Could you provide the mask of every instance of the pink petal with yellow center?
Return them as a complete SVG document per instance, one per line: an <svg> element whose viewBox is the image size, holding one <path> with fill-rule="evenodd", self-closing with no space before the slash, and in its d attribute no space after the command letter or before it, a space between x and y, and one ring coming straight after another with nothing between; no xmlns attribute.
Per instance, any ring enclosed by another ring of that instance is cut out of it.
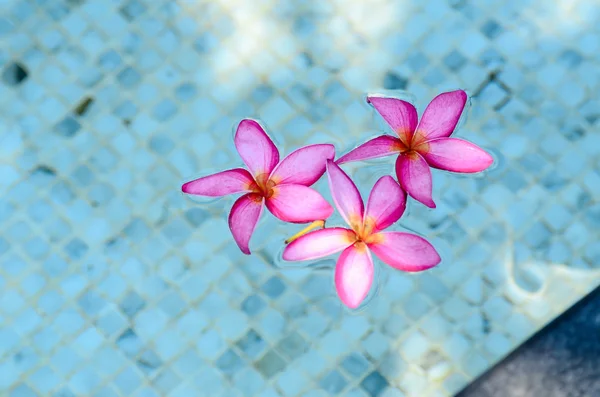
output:
<svg viewBox="0 0 600 397"><path fill-rule="evenodd" d="M391 98L376 96L367 96L367 102L373 105L376 110L397 134L405 145L409 144L418 122L418 115L414 106L408 102L395 98Z"/></svg>
<svg viewBox="0 0 600 397"><path fill-rule="evenodd" d="M395 180L390 176L384 176L377 181L371 192L368 200L364 218L364 222L365 230L371 233L377 232L385 229L401 218L406 206L406 194Z"/></svg>
<svg viewBox="0 0 600 397"><path fill-rule="evenodd" d="M345 249L340 256L336 264L334 277L337 293L343 303L350 308L355 308L359 306L368 294L373 281L374 271L373 262L369 250L364 243L358 243Z"/></svg>
<svg viewBox="0 0 600 397"><path fill-rule="evenodd" d="M272 141L257 121L249 119L244 119L239 124L234 137L234 142L238 152L252 174L256 177L260 175L269 175L279 162L279 154L278 150Z"/></svg>
<svg viewBox="0 0 600 397"><path fill-rule="evenodd" d="M300 148L291 153L278 164L273 171L270 177L276 184L297 184L309 186L315 183L325 172L327 160L333 160L335 153L335 146L328 144L316 144Z"/></svg>
<svg viewBox="0 0 600 397"><path fill-rule="evenodd" d="M413 147L418 144L430 140L450 136L454 130L458 122L465 107L467 99L467 94L460 90L440 94L431 101L423 114L418 126L412 143Z"/></svg>
<svg viewBox="0 0 600 397"><path fill-rule="evenodd" d="M336 227L338 228L329 228L317 230L300 237L289 244L284 250L283 255L283 259L287 261L301 261L317 259L339 252L353 244L356 239L354 232L348 229Z"/></svg>
<svg viewBox="0 0 600 397"><path fill-rule="evenodd" d="M418 153L413 151L400 155L396 162L396 171L398 180L402 188L412 197L416 200L431 208L435 208L435 204L432 198L432 175L428 164L422 156Z"/></svg>
<svg viewBox="0 0 600 397"><path fill-rule="evenodd" d="M327 173L330 190L336 207L345 221L355 230L362 224L364 209L364 205L359 192L355 185L348 175L336 164L332 161L327 161Z"/></svg>
<svg viewBox="0 0 600 397"><path fill-rule="evenodd" d="M474 173L482 171L488 168L493 162L492 156L478 146L470 142L456 138L440 138L424 143L415 149L420 152L431 167L454 172L467 173Z"/></svg>
<svg viewBox="0 0 600 397"><path fill-rule="evenodd" d="M421 237L413 234L400 232L384 232L376 234L376 242L369 243L369 247L377 257L385 263L399 270L410 272L417 272L429 269L440 263L441 259L439 255L435 249L428 241Z"/></svg>
<svg viewBox="0 0 600 397"><path fill-rule="evenodd" d="M250 193L244 195L237 199L233 206L229 215L229 227L237 244L243 253L249 255L250 253L249 246L249 242L259 220L262 212L263 204L263 198L259 195L254 193Z"/></svg>
<svg viewBox="0 0 600 397"><path fill-rule="evenodd" d="M220 172L215 174L204 177L185 183L182 187L182 191L188 194L212 197L217 197L235 193L251 191L250 187L254 182L250 173L244 169L239 168Z"/></svg>
<svg viewBox="0 0 600 397"><path fill-rule="evenodd" d="M303 223L326 219L333 213L333 209L329 203L316 191L312 188L301 185L289 184L291 185L278 185L272 188L272 195L266 199L266 205L273 215L286 222L297 223Z"/></svg>
<svg viewBox="0 0 600 397"><path fill-rule="evenodd" d="M387 135L383 135L370 140L354 149L337 160L336 163L339 164L356 161L371 159L383 157L395 154L406 148L406 146L397 138Z"/></svg>

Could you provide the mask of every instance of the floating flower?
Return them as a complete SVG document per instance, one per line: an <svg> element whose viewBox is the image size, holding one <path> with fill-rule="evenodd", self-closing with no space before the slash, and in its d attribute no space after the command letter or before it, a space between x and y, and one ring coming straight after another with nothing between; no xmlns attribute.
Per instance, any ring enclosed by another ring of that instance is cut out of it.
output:
<svg viewBox="0 0 600 397"><path fill-rule="evenodd" d="M440 94L430 102L418 123L417 111L413 105L400 99L375 96L368 96L367 100L399 136L381 135L359 146L336 161L338 164L398 154L395 167L398 181L404 190L413 198L431 208L436 208L432 196L432 179L430 167L460 173L473 173L483 171L493 163L493 158L485 151L473 143L457 138L450 138L461 116L467 100L467 94L460 90Z"/></svg>
<svg viewBox="0 0 600 397"><path fill-rule="evenodd" d="M261 215L264 203L274 216L284 221L294 223L305 223L328 218L333 212L331 205L316 191L310 187L324 174L327 160L334 159L335 147L329 144L319 144L306 146L291 153L280 162L278 149L257 121L245 119L240 122L235 134L234 141L237 150L248 169L238 168L224 171L185 183L182 187L182 192L194 195L217 197L237 193L246 193L235 201L230 213L228 223L235 241L244 254L250 254L249 241Z"/></svg>
<svg viewBox="0 0 600 397"><path fill-rule="evenodd" d="M316 230L297 238L284 249L283 259L289 261L300 261L317 259L342 251L335 266L335 282L337 293L344 304L351 308L357 308L367 295L372 284L374 272L371 251L385 263L397 269L409 272L423 271L436 265L442 260L435 249L428 241L417 235L401 232L386 232L382 231L398 220L404 212L406 203L406 194L392 177L384 176L377 181L370 194L365 211L362 199L354 183L333 161L327 161L328 181L335 205L350 229L339 227Z"/></svg>

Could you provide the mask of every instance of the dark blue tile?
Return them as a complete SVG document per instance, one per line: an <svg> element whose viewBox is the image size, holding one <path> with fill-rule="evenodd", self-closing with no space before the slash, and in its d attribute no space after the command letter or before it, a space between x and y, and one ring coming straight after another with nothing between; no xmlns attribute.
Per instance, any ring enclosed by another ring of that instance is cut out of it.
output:
<svg viewBox="0 0 600 397"><path fill-rule="evenodd" d="M55 180L56 176L56 172L53 168L43 165L37 167L32 171L29 179L31 183L41 187L46 187Z"/></svg>
<svg viewBox="0 0 600 397"><path fill-rule="evenodd" d="M140 351L143 345L142 341L139 338L132 329L128 329L121 334L116 341L116 345L121 349L121 351L130 357L136 356Z"/></svg>
<svg viewBox="0 0 600 397"><path fill-rule="evenodd" d="M369 363L367 359L363 355L359 353L352 353L345 358L341 363L342 368L349 374L354 377L358 377L362 375L369 367Z"/></svg>
<svg viewBox="0 0 600 397"><path fill-rule="evenodd" d="M571 69L575 68L580 65L583 60L582 55L576 51L571 49L567 49L562 52L559 56L559 62Z"/></svg>
<svg viewBox="0 0 600 397"><path fill-rule="evenodd" d="M72 116L67 116L62 120L55 125L53 131L58 135L67 138L71 138L77 134L81 127L80 123Z"/></svg>
<svg viewBox="0 0 600 397"><path fill-rule="evenodd" d="M372 397L376 397L381 395L385 390L388 386L388 382L378 371L374 371L367 376L361 383L361 387Z"/></svg>
<svg viewBox="0 0 600 397"><path fill-rule="evenodd" d="M11 86L17 86L24 82L28 77L29 73L26 68L22 63L18 62L10 62L4 69L2 75L2 79L6 85Z"/></svg>
<svg viewBox="0 0 600 397"><path fill-rule="evenodd" d="M494 20L487 20L489 21L485 22L481 28L481 32L489 39L492 40L502 33L502 27Z"/></svg>
<svg viewBox="0 0 600 397"><path fill-rule="evenodd" d="M128 0L120 9L121 14L125 17L125 19L131 22L146 11L146 6L142 3L137 0Z"/></svg>
<svg viewBox="0 0 600 397"><path fill-rule="evenodd" d="M64 250L67 255L73 260L77 260L82 258L87 252L89 247L86 243L78 238L74 238L65 246Z"/></svg>
<svg viewBox="0 0 600 397"><path fill-rule="evenodd" d="M256 295L249 295L241 304L241 308L244 312L250 316L253 316L259 313L267 305L264 301L260 296Z"/></svg>
<svg viewBox="0 0 600 397"><path fill-rule="evenodd" d="M266 342L262 338L257 332L251 329L250 331L236 343L239 349L249 357L254 359L258 357L264 350L267 346Z"/></svg>
<svg viewBox="0 0 600 397"><path fill-rule="evenodd" d="M387 72L384 77L383 82L383 88L391 90L406 90L408 83L408 79L396 73L392 72Z"/></svg>
<svg viewBox="0 0 600 397"><path fill-rule="evenodd" d="M448 54L444 59L444 64L451 70L455 72L461 69L465 64L467 60L466 59L461 53L455 50L454 50Z"/></svg>
<svg viewBox="0 0 600 397"><path fill-rule="evenodd" d="M284 283L277 277L272 277L264 283L261 289L267 296L273 299L277 298L285 291L286 287Z"/></svg>

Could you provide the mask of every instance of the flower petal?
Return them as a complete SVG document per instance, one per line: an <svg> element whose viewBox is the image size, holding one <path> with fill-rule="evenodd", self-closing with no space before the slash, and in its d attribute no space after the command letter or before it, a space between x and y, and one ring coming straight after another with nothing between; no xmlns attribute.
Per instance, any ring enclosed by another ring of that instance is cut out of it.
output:
<svg viewBox="0 0 600 397"><path fill-rule="evenodd" d="M359 192L355 185L348 175L336 164L332 161L327 160L327 172L329 185L334 202L338 210L343 218L354 230L362 224L364 209L364 205Z"/></svg>
<svg viewBox="0 0 600 397"><path fill-rule="evenodd" d="M263 206L263 200L260 195L253 193L249 193L238 198L234 204L229 215L229 227L237 244L243 253L248 255L250 254L249 245L249 241L261 215Z"/></svg>
<svg viewBox="0 0 600 397"><path fill-rule="evenodd" d="M390 176L384 176L376 182L370 194L365 212L364 221L365 229L369 229L373 232L377 232L385 229L397 221L402 215L406 206L406 194L395 180Z"/></svg>
<svg viewBox="0 0 600 397"><path fill-rule="evenodd" d="M419 153L414 151L399 155L396 163L396 171L398 180L402 188L412 197L416 200L431 208L435 208L436 206L432 198L432 178L430 169L428 164L425 160Z"/></svg>
<svg viewBox="0 0 600 397"><path fill-rule="evenodd" d="M329 203L319 193L313 189L302 185L288 184L286 185L279 185L272 187L273 195L266 200L266 207L278 218L286 222L297 223L303 223L326 219L333 213L333 209Z"/></svg>
<svg viewBox="0 0 600 397"><path fill-rule="evenodd" d="M339 252L353 244L355 240L355 234L351 230L337 227L335 228L327 228L313 231L291 242L284 250L283 255L283 259L287 261L300 261L317 259Z"/></svg>
<svg viewBox="0 0 600 397"><path fill-rule="evenodd" d="M279 154L278 150L272 141L257 121L249 119L244 119L239 124L234 138L234 142L238 152L252 174L256 177L263 175L269 175L274 168L279 162Z"/></svg>
<svg viewBox="0 0 600 397"><path fill-rule="evenodd" d="M492 156L476 145L470 142L456 138L439 138L425 143L416 148L423 156L430 166L448 171L464 173L473 173L482 171L489 167L493 162Z"/></svg>
<svg viewBox="0 0 600 397"><path fill-rule="evenodd" d="M244 169L238 168L221 172L211 175L193 180L182 185L182 190L184 193L203 196L216 197L222 196L235 193L250 191L250 187L254 182L250 173Z"/></svg>
<svg viewBox="0 0 600 397"><path fill-rule="evenodd" d="M450 136L454 130L458 122L465 107L467 99L467 94L460 90L440 94L430 102L422 116L413 140L413 147L419 143L433 139Z"/></svg>
<svg viewBox="0 0 600 397"><path fill-rule="evenodd" d="M335 163L340 164L350 162L364 160L378 158L394 154L406 147L399 139L388 135L383 135L370 140L363 144L357 147L338 159Z"/></svg>
<svg viewBox="0 0 600 397"><path fill-rule="evenodd" d="M373 105L376 110L398 135L404 144L408 145L411 139L418 122L418 115L414 106L408 102L395 98L391 98L375 96L367 96L367 102Z"/></svg>
<svg viewBox="0 0 600 397"><path fill-rule="evenodd" d="M335 156L335 147L330 144L316 144L303 147L294 151L284 158L274 169L270 177L276 184L297 184L309 186L315 183L323 174L326 168L326 160L332 160Z"/></svg>
<svg viewBox="0 0 600 397"><path fill-rule="evenodd" d="M368 248L363 244L358 244L345 249L340 256L336 264L334 277L337 293L343 303L350 308L354 308L358 307L368 294L373 281L374 271L373 262Z"/></svg>
<svg viewBox="0 0 600 397"><path fill-rule="evenodd" d="M421 237L413 234L400 232L383 232L376 235L376 242L369 243L369 247L377 257L385 263L397 269L408 272L416 272L426 270L435 266L440 263L441 259L439 255L435 249L428 241Z"/></svg>

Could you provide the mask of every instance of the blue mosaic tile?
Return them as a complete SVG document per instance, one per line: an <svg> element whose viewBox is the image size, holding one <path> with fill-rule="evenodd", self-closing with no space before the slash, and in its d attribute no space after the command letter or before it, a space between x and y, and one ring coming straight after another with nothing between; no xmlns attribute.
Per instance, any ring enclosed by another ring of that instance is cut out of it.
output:
<svg viewBox="0 0 600 397"><path fill-rule="evenodd" d="M264 350L267 346L266 342L262 338L259 334L255 331L251 329L248 333L241 338L237 343L238 348L243 352L249 357L253 359L257 358Z"/></svg>
<svg viewBox="0 0 600 397"><path fill-rule="evenodd" d="M382 394L388 386L387 380L378 372L374 371L365 377L361 383L361 386L370 396L375 397L382 395Z"/></svg>
<svg viewBox="0 0 600 397"><path fill-rule="evenodd" d="M142 342L133 330L129 329L120 335L116 341L116 345L128 356L134 356L138 354L142 346Z"/></svg>
<svg viewBox="0 0 600 397"><path fill-rule="evenodd" d="M274 299L279 297L285 290L285 285L280 279L276 277L272 277L272 278L266 281L261 288L264 293L270 298Z"/></svg>
<svg viewBox="0 0 600 397"><path fill-rule="evenodd" d="M160 391L164 393L168 393L177 387L181 383L181 379L171 370L167 368L158 373L157 376L152 379L152 384Z"/></svg>
<svg viewBox="0 0 600 397"><path fill-rule="evenodd" d="M260 360L257 361L255 365L258 371L267 379L272 377L277 373L284 369L286 365L285 360L276 353L270 349Z"/></svg>
<svg viewBox="0 0 600 397"><path fill-rule="evenodd" d="M337 395L343 390L347 383L347 380L338 372L334 370L325 375L320 381L319 384L321 388L328 392L331 395Z"/></svg>
<svg viewBox="0 0 600 397"><path fill-rule="evenodd" d="M225 374L229 376L234 374L241 369L244 365L243 360L232 350L227 350L215 362L217 367Z"/></svg>

